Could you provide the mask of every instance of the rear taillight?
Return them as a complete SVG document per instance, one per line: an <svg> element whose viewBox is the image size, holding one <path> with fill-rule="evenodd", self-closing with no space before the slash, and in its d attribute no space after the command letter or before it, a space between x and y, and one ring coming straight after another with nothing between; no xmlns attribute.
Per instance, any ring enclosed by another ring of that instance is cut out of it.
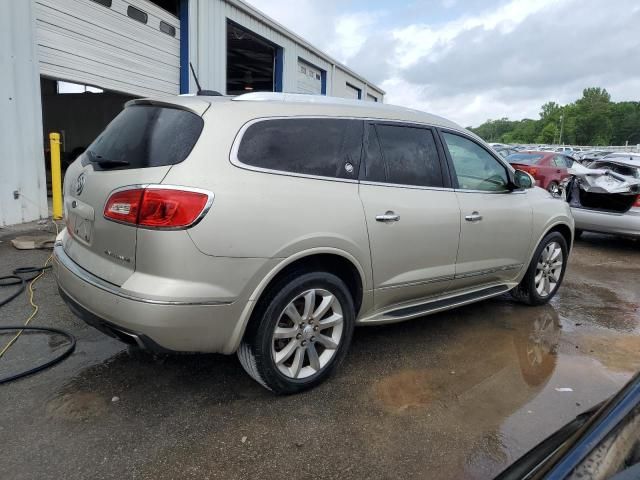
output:
<svg viewBox="0 0 640 480"><path fill-rule="evenodd" d="M108 200L104 210L104 216L108 219L130 224L137 224L138 218L138 214L144 189L131 189L114 193Z"/></svg>
<svg viewBox="0 0 640 480"><path fill-rule="evenodd" d="M176 229L189 227L205 213L205 209L210 205L213 195L207 192L157 186L128 189L113 193L105 205L104 214L105 218L118 222L150 228L165 229Z"/></svg>

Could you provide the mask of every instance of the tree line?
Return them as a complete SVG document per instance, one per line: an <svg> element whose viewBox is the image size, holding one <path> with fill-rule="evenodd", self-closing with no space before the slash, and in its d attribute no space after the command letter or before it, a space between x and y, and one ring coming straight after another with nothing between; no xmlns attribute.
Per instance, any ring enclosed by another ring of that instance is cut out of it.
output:
<svg viewBox="0 0 640 480"><path fill-rule="evenodd" d="M539 120L527 119L512 121L506 118L490 120L475 128L468 128L488 142L497 142L513 144L556 144L601 146L616 145L633 145L640 144L640 102L612 102L609 93L604 88L585 88L581 98L570 104L562 106L554 102L547 102L541 108Z"/></svg>

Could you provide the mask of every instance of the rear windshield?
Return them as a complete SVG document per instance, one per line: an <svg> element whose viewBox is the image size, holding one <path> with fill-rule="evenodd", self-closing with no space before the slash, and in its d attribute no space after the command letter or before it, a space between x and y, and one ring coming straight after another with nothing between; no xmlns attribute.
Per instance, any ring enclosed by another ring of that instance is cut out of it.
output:
<svg viewBox="0 0 640 480"><path fill-rule="evenodd" d="M510 163L523 164L535 164L545 156L542 154L512 154L507 157L507 161Z"/></svg>
<svg viewBox="0 0 640 480"><path fill-rule="evenodd" d="M203 127L203 121L201 117L191 112L179 109L149 105L133 105L124 109L107 127L87 149L86 161L91 161L96 169L132 169L172 165L182 162L192 150L199 137Z"/></svg>

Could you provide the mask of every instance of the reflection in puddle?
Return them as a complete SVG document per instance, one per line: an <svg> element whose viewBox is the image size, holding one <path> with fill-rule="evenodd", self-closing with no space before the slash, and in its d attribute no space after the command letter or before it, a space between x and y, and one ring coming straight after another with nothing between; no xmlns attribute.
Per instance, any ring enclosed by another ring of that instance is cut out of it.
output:
<svg viewBox="0 0 640 480"><path fill-rule="evenodd" d="M385 410L396 413L428 407L435 401L444 402L450 407L449 398L443 398L443 392L461 405L469 401L483 403L495 411L495 402L503 403L503 399L493 398L507 394L515 403L521 397L520 392L530 396L534 394L531 388L541 388L552 374L556 366L557 359L556 352L560 336L560 322L556 311L550 306L535 308L526 308L514 327L503 328L497 332L489 331L487 337L482 339L466 331L462 334L460 350L463 355L466 348L470 354L482 342L485 355L479 362L464 365L459 371L438 368L404 369L380 379L374 386L374 394ZM505 415L501 409L496 414ZM519 408L519 403L513 408Z"/></svg>

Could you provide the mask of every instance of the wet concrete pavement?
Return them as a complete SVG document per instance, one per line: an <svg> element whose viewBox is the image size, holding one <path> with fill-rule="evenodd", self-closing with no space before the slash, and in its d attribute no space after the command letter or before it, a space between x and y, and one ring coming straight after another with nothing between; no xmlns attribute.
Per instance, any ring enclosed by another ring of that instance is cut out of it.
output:
<svg viewBox="0 0 640 480"><path fill-rule="evenodd" d="M640 242L587 234L575 246L564 286L550 305L533 308L515 304L507 296L402 324L357 329L351 350L337 376L313 391L290 397L275 397L248 378L234 357L212 355L154 357L127 347L95 331L72 316L58 295L50 273L36 287L36 300L43 308L33 324L66 328L79 338L75 355L49 371L0 387L1 478L150 478L262 478L489 478L579 413L615 393L640 366ZM0 375L14 371L63 347L61 338L25 335L0 362ZM0 275L18 266L43 264L48 252L18 252L0 237ZM0 310L0 325L17 324L29 314L28 304L24 295ZM10 338L0 335L1 346ZM9 292L0 288L0 299Z"/></svg>

